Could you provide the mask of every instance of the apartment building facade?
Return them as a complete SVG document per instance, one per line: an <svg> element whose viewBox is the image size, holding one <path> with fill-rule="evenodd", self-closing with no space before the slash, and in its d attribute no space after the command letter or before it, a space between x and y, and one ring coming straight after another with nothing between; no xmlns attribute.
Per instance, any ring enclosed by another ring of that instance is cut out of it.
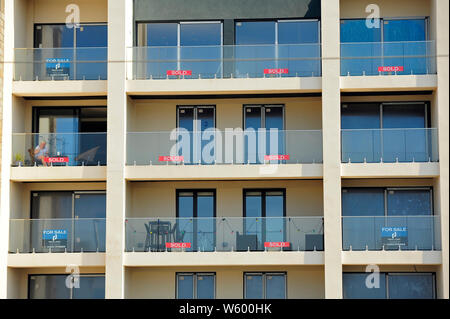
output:
<svg viewBox="0 0 450 319"><path fill-rule="evenodd" d="M173 0L6 0L3 99L3 131L0 232L0 298L147 298L152 299L197 298L280 299L403 298L449 298L448 53L448 0L375 1L355 0L229 0ZM377 289L365 285L368 275L377 276Z"/></svg>

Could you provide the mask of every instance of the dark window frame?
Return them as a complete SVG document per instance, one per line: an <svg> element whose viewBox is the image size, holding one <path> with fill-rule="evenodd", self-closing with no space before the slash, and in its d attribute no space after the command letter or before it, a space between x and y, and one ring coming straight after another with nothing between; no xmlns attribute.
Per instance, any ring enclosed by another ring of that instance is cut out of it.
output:
<svg viewBox="0 0 450 319"><path fill-rule="evenodd" d="M37 27L40 26L64 26L67 24L65 23L34 23L33 26L33 48L39 48L38 43L37 45L38 39L38 35L37 37L38 32ZM106 26L108 31L108 22L80 22L80 27L85 26L93 26L97 25ZM74 29L74 44L73 48L76 48L76 33L77 33Z"/></svg>
<svg viewBox="0 0 450 319"><path fill-rule="evenodd" d="M30 290L31 286L31 277L52 276L63 276L67 277L71 274L50 273L48 274L28 274L27 279L27 299L31 299L31 294ZM105 278L105 284L106 282L106 274L102 273L82 273L84 274L79 274L80 278L83 277L101 277ZM71 288L70 291L70 300L73 300L73 291L71 291L75 288Z"/></svg>
<svg viewBox="0 0 450 319"><path fill-rule="evenodd" d="M385 292L386 296L386 300L389 300L389 286L388 284L390 275L432 275L433 283L433 288L432 294L433 292L433 296L432 300L437 298L436 272L415 272L399 271L395 271L393 272L380 272L380 274L385 274L385 284L386 290ZM347 272L342 272L342 280L344 276L344 274L355 274L366 275L371 274L367 272L353 271L355 272L349 271L345 271ZM342 285L342 292L344 296L344 285Z"/></svg>
<svg viewBox="0 0 450 319"><path fill-rule="evenodd" d="M430 204L431 212L430 216L439 216L435 214L434 195L433 186L376 186L364 186L360 187L356 186L349 187L341 187L341 197L343 196L344 190L349 189L383 189L384 199L383 203L384 209L384 217L388 217L393 215L388 215L387 198L387 192L391 190L428 190L430 193ZM350 216L352 215L344 215L343 212L342 200L341 202L341 213L342 217Z"/></svg>
<svg viewBox="0 0 450 319"><path fill-rule="evenodd" d="M35 133L39 133L39 117L40 111L63 110L71 110L75 113L73 114L78 116L79 123L82 118L81 113L81 109L98 108L105 109L106 120L107 118L107 105L90 105L88 106L32 106L32 132ZM80 132L80 126L78 126L78 132ZM107 121L106 124L107 126Z"/></svg>
<svg viewBox="0 0 450 319"><path fill-rule="evenodd" d="M288 299L288 272L286 271L265 271L267 272L261 271L251 271L245 272L244 270L243 275L243 299L246 299L246 276L251 275L259 275L263 276L263 293L262 291L263 298L261 299L266 300L267 298L267 276L274 275L283 275L284 277L285 293L285 300Z"/></svg>
<svg viewBox="0 0 450 319"><path fill-rule="evenodd" d="M425 20L425 41L430 41L430 16L409 16L405 17L381 17L379 18L380 22L380 37L381 41L378 43L384 43L384 21L399 20L418 20L422 19ZM366 20L366 16L361 18L340 18L339 21L340 24L348 20ZM339 35L340 44L341 43L355 43L353 42L341 42L341 35Z"/></svg>
<svg viewBox="0 0 450 319"><path fill-rule="evenodd" d="M198 300L198 292L197 277L203 275L203 276L207 275L215 277L214 278L214 295L213 299L217 299L217 276L216 272L175 272L175 299L180 300L184 300L178 298L178 276L187 275L192 275L194 279L193 282L193 300Z"/></svg>
<svg viewBox="0 0 450 319"><path fill-rule="evenodd" d="M197 220L198 216L198 192L213 192L213 216L211 217L214 220L217 218L217 189L176 189L176 219L183 218L179 216L179 193L186 192L193 192L193 214L192 219ZM198 242L197 233L197 222L193 223L193 237L192 250L197 251L196 243ZM217 227L215 222L214 222L213 227L213 243L216 247Z"/></svg>

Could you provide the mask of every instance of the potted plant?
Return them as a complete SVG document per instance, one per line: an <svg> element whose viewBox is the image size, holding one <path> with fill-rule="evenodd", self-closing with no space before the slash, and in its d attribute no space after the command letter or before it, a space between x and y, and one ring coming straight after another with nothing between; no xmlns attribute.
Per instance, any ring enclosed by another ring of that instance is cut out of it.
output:
<svg viewBox="0 0 450 319"><path fill-rule="evenodd" d="M23 166L24 162L24 158L23 154L19 153L16 153L14 157L14 166Z"/></svg>

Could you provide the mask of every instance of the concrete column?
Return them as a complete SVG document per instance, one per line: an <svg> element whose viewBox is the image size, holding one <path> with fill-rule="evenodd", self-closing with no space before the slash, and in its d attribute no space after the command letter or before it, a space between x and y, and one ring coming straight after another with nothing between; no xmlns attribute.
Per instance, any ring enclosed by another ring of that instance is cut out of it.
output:
<svg viewBox="0 0 450 319"><path fill-rule="evenodd" d="M449 123L449 32L449 0L433 0L432 5L432 23L432 27L435 31L436 50L437 76L437 89L435 99L437 114L438 139L439 147L440 175L437 181L437 188L434 192L438 202L436 209L440 216L442 247L442 262L437 275L437 289L439 298L449 298L449 221Z"/></svg>
<svg viewBox="0 0 450 319"><path fill-rule="evenodd" d="M325 298L338 299L342 298L342 266L341 255L342 245L341 216L341 187L340 134L340 58L340 23L339 0L322 1L321 10L322 57L322 107L323 151L323 180L324 202L324 225L325 257Z"/></svg>
<svg viewBox="0 0 450 319"><path fill-rule="evenodd" d="M8 273L7 269L9 234L10 202L10 174L12 154L12 106L13 102L12 91L13 67L12 63L14 56L14 23L15 1L5 1L5 16L4 39L4 68L3 89L3 106L2 148L1 186L0 211L0 299L7 299L7 285Z"/></svg>
<svg viewBox="0 0 450 319"><path fill-rule="evenodd" d="M133 0L108 0L108 96L107 115L108 119L107 140L107 186L106 259L105 298L123 299L124 293L125 277L123 263L123 256L125 243L124 224L126 201L126 182L124 178L124 170L126 158L126 131L127 115L126 78L126 69L127 47L132 47L132 16Z"/></svg>

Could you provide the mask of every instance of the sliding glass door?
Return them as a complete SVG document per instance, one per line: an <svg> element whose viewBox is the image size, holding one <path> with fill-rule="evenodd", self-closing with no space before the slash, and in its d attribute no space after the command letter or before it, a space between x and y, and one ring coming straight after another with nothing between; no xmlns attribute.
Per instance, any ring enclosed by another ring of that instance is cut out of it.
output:
<svg viewBox="0 0 450 319"><path fill-rule="evenodd" d="M179 131L179 135L178 152L180 156L183 156L185 164L213 164L215 159L215 147L209 148L207 153L205 149L206 145L214 142L214 134L208 139L204 134L208 131L212 131L215 127L215 106L179 106L177 109L177 127Z"/></svg>
<svg viewBox="0 0 450 319"><path fill-rule="evenodd" d="M430 124L429 104L424 102L386 102L384 103L343 103L341 110L342 144L342 162L352 161L352 163L363 162L427 162L435 158L437 151L435 146L436 132L429 128Z"/></svg>
<svg viewBox="0 0 450 319"><path fill-rule="evenodd" d="M284 105L250 105L248 106L244 106L244 129L246 130L245 139L245 163L257 164L264 163L266 155L283 155L285 151L284 110ZM273 164L282 162L277 160L270 160L269 162Z"/></svg>
<svg viewBox="0 0 450 319"><path fill-rule="evenodd" d="M431 59L427 57L432 54L434 50L431 43L427 42L428 38L428 18L422 18L400 19L388 18L382 18L379 20L380 26L370 28L366 27L367 19L345 19L341 20L340 30L341 46L341 76L351 75L355 76L366 75L376 75L380 72L378 68L383 66L396 67L403 67L403 71L398 71L397 74L423 74L432 73Z"/></svg>
<svg viewBox="0 0 450 319"><path fill-rule="evenodd" d="M105 299L105 275L89 275L85 274L77 276L70 277L66 274L37 274L35 275L30 275L28 282L28 298L31 299ZM67 284L69 280L69 286Z"/></svg>
<svg viewBox="0 0 450 319"><path fill-rule="evenodd" d="M287 69L286 75L293 76L320 76L320 28L318 20L277 20L275 21L242 21L236 22L235 27L236 58L235 73L237 77L263 77L266 69Z"/></svg>
<svg viewBox="0 0 450 319"><path fill-rule="evenodd" d="M249 236L256 236L256 247L249 247L253 250L264 250L264 242L285 242L285 190L244 190L244 235Z"/></svg>
<svg viewBox="0 0 450 319"><path fill-rule="evenodd" d="M432 191L429 187L402 188L398 187L376 188L363 187L359 188L343 188L342 193L342 207L344 239L343 243L344 249L348 249L351 245L353 250L380 250L384 245L386 249L393 249L398 250L400 244L402 250L429 250L435 248L438 244L436 236L437 229L433 218ZM381 231L386 227L392 227L405 230L399 233L403 238L397 242L385 238L389 234Z"/></svg>
<svg viewBox="0 0 450 319"><path fill-rule="evenodd" d="M177 225L179 233L184 233L183 242L191 244L191 248L185 249L188 251L214 251L216 238L215 229L216 229L215 216L216 215L215 208L215 190L177 190Z"/></svg>
<svg viewBox="0 0 450 319"><path fill-rule="evenodd" d="M105 243L106 193L103 191L40 191L31 193L31 219L30 240L31 246L37 252L47 252L51 246L52 252L58 252L67 250L69 252L88 252L105 251ZM52 233L54 236L57 232L61 234L60 239L56 234L57 241L49 237Z"/></svg>
<svg viewBox="0 0 450 319"><path fill-rule="evenodd" d="M141 70L136 70L139 76L158 78L175 77L182 76L186 78L213 78L222 76L222 23L219 21L191 21L185 22L143 23L138 25L138 46L146 48L144 52L136 52L140 55L137 60L148 62L139 65L146 68L146 72L143 75ZM180 73L172 73L172 71L184 71Z"/></svg>
<svg viewBox="0 0 450 319"><path fill-rule="evenodd" d="M74 80L106 80L107 76L107 25L103 23L91 23L87 24L82 24L73 28L69 28L64 24L36 24L34 38L35 56L34 61L40 61L35 65L34 72L34 77L41 79L47 78L56 80L68 78Z"/></svg>
<svg viewBox="0 0 450 319"><path fill-rule="evenodd" d="M58 164L71 166L80 165L106 165L106 133L107 129L106 112L106 107L33 107L33 130L34 134L32 144L32 150L42 142L46 143L49 157L68 157L68 163ZM59 165L54 163L51 165Z"/></svg>

